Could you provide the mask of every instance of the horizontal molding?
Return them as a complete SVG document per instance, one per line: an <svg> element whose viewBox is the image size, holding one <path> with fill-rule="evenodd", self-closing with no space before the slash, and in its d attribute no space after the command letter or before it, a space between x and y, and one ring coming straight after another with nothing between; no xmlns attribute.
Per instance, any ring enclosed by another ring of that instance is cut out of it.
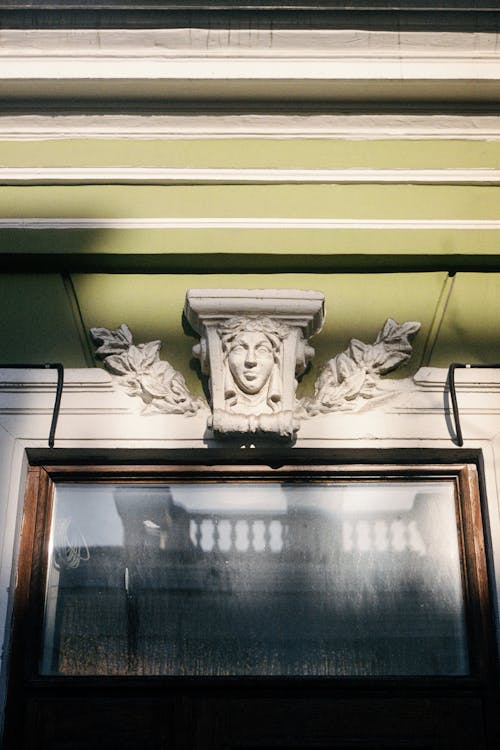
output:
<svg viewBox="0 0 500 750"><path fill-rule="evenodd" d="M78 99L88 110L90 102L117 112L117 101L136 101L139 110L152 101L156 110L172 111L173 101L177 109L193 107L199 112L201 101L222 109L225 105L241 110L258 101L268 106L273 102L301 113L306 105L319 106L323 103L350 106L376 102L391 103L398 106L432 102L441 113L445 104L455 107L457 100L490 113L493 104L500 102L500 53L497 47L495 33L439 33L326 29L318 30L265 28L238 29L236 24L227 29L100 30L60 31L3 30L0 52L0 91L4 113L8 106L28 108L44 113L43 101L51 107L74 107Z"/></svg>
<svg viewBox="0 0 500 750"><path fill-rule="evenodd" d="M69 49L67 53L23 54L0 54L2 73L0 80L4 82L25 80L44 81L53 80L75 82L92 80L105 81L130 81L154 78L162 81L177 80L291 80L298 79L327 80L331 79L372 81L377 78L392 80L404 79L446 81L499 80L499 56L495 51L481 54L452 49L449 53L413 52L400 55L372 50L344 53L292 50L288 52L269 52L260 49L237 54L234 50L193 54L192 49L169 55L163 50L154 55L141 55L129 50L124 54L76 54Z"/></svg>
<svg viewBox="0 0 500 750"><path fill-rule="evenodd" d="M229 59L246 60L265 56L272 59L289 58L307 61L322 57L336 61L352 59L368 60L390 59L435 61L440 60L470 60L479 62L498 58L499 54L494 28L472 34L459 31L415 31L398 29L356 29L328 27L314 28L305 25L288 28L262 23L258 25L208 28L199 25L133 29L122 28L116 29L31 29L27 28L3 29L0 56L18 65L30 60L42 60L45 65L52 65L54 60L65 59L75 63L79 60L102 62L104 66L116 60L163 61L181 58L185 60L200 58L207 60Z"/></svg>
<svg viewBox="0 0 500 750"><path fill-rule="evenodd" d="M215 217L206 217L130 218L33 218L0 218L0 230L59 230L78 229L82 230L103 229L149 229L153 230L186 229L250 229L317 230L360 230L364 229L377 230L500 230L500 220L421 219L353 219L309 218Z"/></svg>
<svg viewBox="0 0 500 750"><path fill-rule="evenodd" d="M78 184L219 184L256 184L321 183L376 184L383 183L398 184L500 185L500 169L488 168L454 169L290 169L182 168L104 167L34 167L24 168L0 168L0 185L55 185Z"/></svg>
<svg viewBox="0 0 500 750"><path fill-rule="evenodd" d="M28 384L37 390L54 390L57 380L57 376L54 370L42 369L32 369L28 366L17 369L13 368L5 369L0 363L0 391L16 391L24 388ZM103 390L107 391L112 390L112 379L108 372L99 368L70 368L65 370L64 383L64 392L71 390L78 390L83 387L99 391Z"/></svg>
<svg viewBox="0 0 500 750"><path fill-rule="evenodd" d="M14 141L74 139L101 139L150 140L203 139L248 138L271 139L278 138L297 139L384 140L390 139L409 140L500 140L500 115L416 114L300 114L225 114L221 113L201 114L197 112L186 114L146 114L142 113L116 114L8 114L4 111L0 116L0 138Z"/></svg>
<svg viewBox="0 0 500 750"><path fill-rule="evenodd" d="M45 112L49 107L59 111L75 109L101 110L112 113L122 111L132 103L134 110L179 111L207 110L214 106L221 112L270 111L299 112L331 109L333 105L346 109L376 108L377 103L385 108L442 111L447 109L456 111L458 102L462 110L490 113L500 105L500 66L498 60L475 61L439 60L431 64L424 61L380 60L372 59L335 61L319 59L308 61L265 58L248 61L237 59L155 61L151 64L135 59L112 60L106 66L92 61L61 59L50 61L40 58L15 67L10 60L1 60L0 89L3 111L16 110Z"/></svg>

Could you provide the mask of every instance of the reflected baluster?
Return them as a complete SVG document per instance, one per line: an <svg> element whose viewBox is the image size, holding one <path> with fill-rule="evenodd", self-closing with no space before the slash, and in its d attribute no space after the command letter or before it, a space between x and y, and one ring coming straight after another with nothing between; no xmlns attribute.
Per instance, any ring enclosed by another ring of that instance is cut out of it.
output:
<svg viewBox="0 0 500 750"><path fill-rule="evenodd" d="M195 534L196 546L196 547L199 551L201 548L202 531L201 527L202 523L200 519L196 518L194 521L196 528Z"/></svg>
<svg viewBox="0 0 500 750"><path fill-rule="evenodd" d="M230 551L234 551L236 548L236 542L237 536L236 525L237 521L234 519L230 519Z"/></svg>
<svg viewBox="0 0 500 750"><path fill-rule="evenodd" d="M255 552L255 530L254 526L256 521L248 520L248 550L254 552Z"/></svg>
<svg viewBox="0 0 500 750"><path fill-rule="evenodd" d="M220 536L219 523L219 519L213 519L213 544L212 551L216 552L220 550Z"/></svg>
<svg viewBox="0 0 500 750"><path fill-rule="evenodd" d="M264 521L264 551L269 553L270 549L271 535L270 525L271 521L266 519Z"/></svg>

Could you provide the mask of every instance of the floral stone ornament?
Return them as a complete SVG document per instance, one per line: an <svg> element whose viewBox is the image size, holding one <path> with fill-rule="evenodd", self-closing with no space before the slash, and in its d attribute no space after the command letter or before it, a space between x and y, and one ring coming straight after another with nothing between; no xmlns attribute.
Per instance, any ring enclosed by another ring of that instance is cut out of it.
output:
<svg viewBox="0 0 500 750"><path fill-rule="evenodd" d="M122 324L117 329L97 328L90 329L92 337L99 345L95 354L104 360L105 366L116 378L118 383L128 395L139 397L144 404L143 413L194 414L204 405L202 400L193 397L188 390L183 376L164 360L160 360L159 353L162 342L158 340L142 344L134 345L131 331L126 324Z"/></svg>
<svg viewBox="0 0 500 750"><path fill-rule="evenodd" d="M292 290L255 290L191 289L186 294L185 316L202 340L193 349L193 354L200 360L202 372L209 376L212 414L207 424L217 435L258 434L292 440L299 427L295 394L298 376L303 373L314 352L307 339L321 329L324 317L324 296L320 292Z"/></svg>
<svg viewBox="0 0 500 750"><path fill-rule="evenodd" d="M359 409L360 405L370 399L387 396L394 392L393 381L382 381L381 376L385 375L408 362L412 353L412 346L410 340L420 329L420 323L413 321L400 324L389 318L385 323L373 344L369 345L355 339L351 339L349 347L329 361L322 370L315 384L314 397L302 400L301 407L304 417L333 412Z"/></svg>
<svg viewBox="0 0 500 750"><path fill-rule="evenodd" d="M302 420L336 412L358 412L371 403L395 396L404 389L402 382L383 377L408 361L412 353L411 340L420 328L420 323L412 321L400 324L388 318L372 345L353 338L347 348L328 361L317 378L313 397L297 400L295 394L298 379L315 353L307 340L320 330L324 319L324 297L320 292L292 290L192 289L187 292L184 313L191 326L200 336L200 342L193 347L193 354L200 360L202 372L209 377L211 414L207 426L217 436L262 436L292 441ZM91 328L91 335L98 345L96 352L121 388L129 395L141 400L144 414L179 414L190 416L207 406L202 399L194 397L188 390L183 376L159 356L161 341L134 344L128 325L124 324L115 329Z"/></svg>

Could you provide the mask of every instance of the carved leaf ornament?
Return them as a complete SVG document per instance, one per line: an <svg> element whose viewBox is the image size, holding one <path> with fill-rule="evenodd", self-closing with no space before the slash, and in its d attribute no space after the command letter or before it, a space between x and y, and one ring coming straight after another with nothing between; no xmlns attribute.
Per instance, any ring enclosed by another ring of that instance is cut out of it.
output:
<svg viewBox="0 0 500 750"><path fill-rule="evenodd" d="M103 328L91 328L91 335L96 342L102 342L96 351L96 355L104 359L104 364L117 378L119 384L129 395L141 398L144 404L146 413L195 414L204 404L202 400L191 395L186 386L184 377L167 362L158 358L162 342L158 340L142 344L134 345L132 335L127 325L123 324L114 330Z"/></svg>
<svg viewBox="0 0 500 750"><path fill-rule="evenodd" d="M367 400L389 395L396 390L389 381L383 381L382 377L408 361L412 353L411 339L420 328L420 323L412 321L401 324L388 318L373 344L366 344L354 337L346 350L328 361L316 380L314 397L295 401L294 419L305 418L337 411L354 410ZM117 329L91 328L91 335L99 345L95 354L103 359L105 365L128 395L140 398L144 405L143 413L157 413L193 415L206 404L202 399L193 397L187 388L184 377L166 361L159 358L160 340L134 345L132 334L126 324L121 324Z"/></svg>
<svg viewBox="0 0 500 750"><path fill-rule="evenodd" d="M352 339L347 349L329 361L320 374L315 385L315 394L313 398L303 400L301 406L305 415L311 416L349 408L356 399L370 399L378 395L387 394L387 388L381 387L381 376L392 371L409 360L412 353L410 338L416 334L420 327L420 322L407 322L399 325L393 319L388 319L372 345L366 344L356 339Z"/></svg>

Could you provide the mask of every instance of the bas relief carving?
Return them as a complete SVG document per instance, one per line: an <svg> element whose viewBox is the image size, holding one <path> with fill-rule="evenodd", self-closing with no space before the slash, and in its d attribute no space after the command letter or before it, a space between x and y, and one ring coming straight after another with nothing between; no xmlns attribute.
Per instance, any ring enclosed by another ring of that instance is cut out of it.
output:
<svg viewBox="0 0 500 750"><path fill-rule="evenodd" d="M395 381L383 380L382 377L407 362L412 355L412 346L410 340L420 329L420 322L407 322L400 325L390 318L385 323L373 344L369 345L352 338L347 349L327 362L316 381L314 397L302 400L301 409L304 415L310 417L335 411L356 410L369 400L385 397L395 392Z"/></svg>
<svg viewBox="0 0 500 750"><path fill-rule="evenodd" d="M291 413L284 421L282 416L283 394L283 386L281 372L283 342L289 333L288 327L269 318L235 318L230 319L216 327L222 347L224 408L215 414L215 427L220 431L255 432L259 431L268 432L273 431L288 434L286 428L288 422L292 432L295 427Z"/></svg>
<svg viewBox="0 0 500 750"><path fill-rule="evenodd" d="M258 435L292 441L299 427L300 420L331 412L362 409L365 403L394 395L401 381L383 380L384 376L409 360L412 352L411 340L421 326L418 322L397 323L388 318L372 345L353 338L347 349L327 362L317 378L313 397L296 400L297 377L303 374L314 353L307 339L321 329L324 317L324 298L321 293L292 290L234 290L188 290L184 313L192 327L200 336L200 342L193 347L193 354L200 360L202 372L209 376L211 413L207 422L207 427L219 436ZM91 328L92 338L101 345L96 351L125 392L142 400L144 412L192 415L205 406L204 402L189 393L182 375L167 362L159 358L160 341L134 345L129 328L124 324L117 329Z"/></svg>
<svg viewBox="0 0 500 750"><path fill-rule="evenodd" d="M292 440L299 427L295 394L297 379L304 371L315 351L307 344L307 339L321 328L324 315L324 296L318 292L301 292L297 290L255 290L251 295L248 290L217 290L217 294L205 297L202 290L189 290L186 297L185 314L195 331L200 334L201 341L193 350L194 355L200 359L202 370L210 379L212 415L207 425L218 435L250 434Z"/></svg>
<svg viewBox="0 0 500 750"><path fill-rule="evenodd" d="M289 333L288 328L268 318L253 319L249 318L232 318L217 328L222 345L224 368L224 395L228 408L252 412L257 409L264 412L275 412L279 406L281 398L280 366L282 342Z"/></svg>
<svg viewBox="0 0 500 750"><path fill-rule="evenodd" d="M158 413L194 415L204 403L190 394L186 386L184 377L165 360L160 360L159 353L161 342L157 341L134 345L132 334L126 323L113 330L101 327L90 329L92 338L99 345L95 354L103 360L106 367L115 377L117 383L128 395L139 398L143 404L143 413Z"/></svg>

